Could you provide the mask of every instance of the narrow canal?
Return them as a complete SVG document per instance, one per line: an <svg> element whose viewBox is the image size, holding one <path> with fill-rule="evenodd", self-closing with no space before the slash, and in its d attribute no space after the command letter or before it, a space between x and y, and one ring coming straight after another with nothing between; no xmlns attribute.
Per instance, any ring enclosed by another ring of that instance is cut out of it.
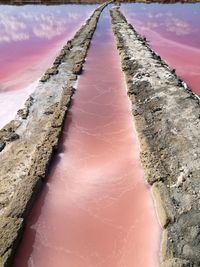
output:
<svg viewBox="0 0 200 267"><path fill-rule="evenodd" d="M28 219L24 235L13 265L15 267L33 266L38 267L67 267L159 267L159 260L160 230L154 209L149 187L145 181L139 158L139 147L131 113L131 108L127 95L125 82L120 63L119 57L111 28L108 7L102 14L92 41L88 56L85 64L83 73L80 77L77 90L74 97L71 110L66 119L62 138L58 152L53 161L47 182Z"/></svg>

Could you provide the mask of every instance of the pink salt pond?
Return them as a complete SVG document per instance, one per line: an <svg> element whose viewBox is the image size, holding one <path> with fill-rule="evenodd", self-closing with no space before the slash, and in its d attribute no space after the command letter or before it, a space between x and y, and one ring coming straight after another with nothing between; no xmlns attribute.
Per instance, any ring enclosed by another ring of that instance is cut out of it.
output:
<svg viewBox="0 0 200 267"><path fill-rule="evenodd" d="M160 230L155 213L149 188L145 181L139 158L139 147L126 90L125 81L121 71L119 58L112 34L107 11L104 11L97 27L84 69L83 75L81 75L70 112L67 117L58 153L54 159L47 182L27 221L27 225L22 241L15 258L14 267L23 267L27 266L36 267L123 267L159 267L159 250Z"/></svg>
<svg viewBox="0 0 200 267"><path fill-rule="evenodd" d="M74 34L80 27L95 8L97 5L72 5L67 5L49 6L37 5L15 6L0 5L0 88L0 128L13 119L18 109L22 107L25 101L34 90L38 80L49 66L51 66L56 56L61 48L68 40L72 38Z"/></svg>
<svg viewBox="0 0 200 267"><path fill-rule="evenodd" d="M199 3L193 4L182 4L179 3L175 4L152 4L148 5L142 4L122 4L122 11L129 21L141 34L146 36L151 46L171 67L176 69L176 73L188 84L195 93L200 94L200 27L199 29L200 21L199 11L200 5Z"/></svg>

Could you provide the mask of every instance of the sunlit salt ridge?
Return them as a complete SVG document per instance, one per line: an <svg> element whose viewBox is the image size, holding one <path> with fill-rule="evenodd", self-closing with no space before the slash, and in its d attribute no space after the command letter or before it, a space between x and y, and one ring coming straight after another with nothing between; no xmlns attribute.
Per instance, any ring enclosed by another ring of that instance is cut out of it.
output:
<svg viewBox="0 0 200 267"><path fill-rule="evenodd" d="M52 267L81 267L85 266L90 267L159 267L159 259L160 228L158 224L149 188L144 178L144 174L139 161L139 147L127 94L124 77L121 71L120 60L112 32L107 8L103 13L101 17L91 45L83 73L80 77L70 112L67 116L61 141L58 152L53 161L47 182L27 221L27 226L13 266L18 267L32 266L39 267L47 266Z"/></svg>
<svg viewBox="0 0 200 267"><path fill-rule="evenodd" d="M96 5L72 5L49 6L36 5L18 6L8 6L0 5L0 52L1 56L0 61L0 127L4 126L8 122L13 119L18 109L22 107L29 94L33 92L37 83L36 82L43 74L46 69L51 66L56 56L62 47L68 40L72 38L75 33L95 9Z"/></svg>
<svg viewBox="0 0 200 267"><path fill-rule="evenodd" d="M146 36L152 48L172 67L176 69L176 73L188 84L195 93L200 94L200 50L200 18L199 14L200 4L182 4L152 4L148 5L142 4L122 4L122 11L129 21L141 34Z"/></svg>

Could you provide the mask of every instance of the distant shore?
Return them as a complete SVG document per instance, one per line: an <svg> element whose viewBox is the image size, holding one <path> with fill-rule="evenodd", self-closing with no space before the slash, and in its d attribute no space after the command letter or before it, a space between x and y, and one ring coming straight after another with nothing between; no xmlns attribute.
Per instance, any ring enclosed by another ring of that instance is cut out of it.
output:
<svg viewBox="0 0 200 267"><path fill-rule="evenodd" d="M36 4L54 5L61 4L101 4L105 2L104 0L0 0L0 4L13 5L17 5ZM145 4L158 3L168 4L179 3L196 3L200 2L200 0L120 0L116 2L123 3L147 3Z"/></svg>

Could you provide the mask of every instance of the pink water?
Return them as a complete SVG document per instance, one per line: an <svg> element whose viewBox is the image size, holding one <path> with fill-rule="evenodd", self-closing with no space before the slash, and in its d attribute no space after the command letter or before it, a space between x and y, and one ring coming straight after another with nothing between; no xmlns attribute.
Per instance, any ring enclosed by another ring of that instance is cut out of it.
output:
<svg viewBox="0 0 200 267"><path fill-rule="evenodd" d="M177 4L152 4L148 5L142 4L122 4L122 11L127 17L129 22L134 25L139 32L147 37L151 47L172 67L176 69L176 73L188 84L195 93L200 94L200 18L199 14L200 8L200 4Z"/></svg>
<svg viewBox="0 0 200 267"><path fill-rule="evenodd" d="M30 93L34 90L38 80L47 68L51 66L58 52L67 40L72 38L74 34L89 16L97 5L68 5L48 6L38 5L12 6L0 5L0 93L0 128L12 119L18 110L23 104Z"/></svg>
<svg viewBox="0 0 200 267"><path fill-rule="evenodd" d="M55 158L46 184L28 219L23 239L15 257L14 267L32 266L37 267L123 267L159 267L159 253L160 229L158 224L153 205L149 187L145 181L139 158L139 147L131 113L131 108L127 96L124 78L121 71L119 58L112 34L107 10L103 12L94 37L84 69L83 75L81 75L71 110L67 117L59 150Z"/></svg>

